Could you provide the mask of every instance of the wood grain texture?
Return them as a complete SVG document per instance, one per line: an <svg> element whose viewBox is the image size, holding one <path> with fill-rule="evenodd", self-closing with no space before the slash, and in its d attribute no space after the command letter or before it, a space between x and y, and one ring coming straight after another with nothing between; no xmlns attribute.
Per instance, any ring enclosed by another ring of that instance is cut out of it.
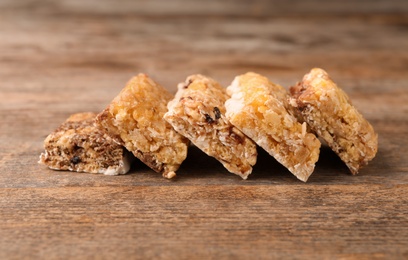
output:
<svg viewBox="0 0 408 260"><path fill-rule="evenodd" d="M131 258L194 259L246 259L250 258L327 259L408 259L408 44L407 37L408 21L406 1L322 1L210 1L207 5L197 1L72 1L3 0L0 6L0 259L127 259ZM171 91L190 74L201 73L216 78L226 87L236 75L249 71L255 71L286 87L292 85L314 66L323 67L350 96L354 104L371 123L379 134L379 151L376 158L356 176L349 174L347 168L327 147L323 147L314 173L307 183L302 183L262 150L252 175L245 181L227 172L218 162L193 147L174 181L164 179L139 162L134 165L129 176L109 176L51 171L37 164L43 139L72 113L87 111L101 111L133 75L144 71Z"/></svg>

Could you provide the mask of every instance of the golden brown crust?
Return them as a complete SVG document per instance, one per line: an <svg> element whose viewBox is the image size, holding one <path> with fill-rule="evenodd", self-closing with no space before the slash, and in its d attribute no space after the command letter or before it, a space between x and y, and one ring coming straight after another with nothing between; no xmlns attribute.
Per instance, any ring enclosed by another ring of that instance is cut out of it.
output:
<svg viewBox="0 0 408 260"><path fill-rule="evenodd" d="M325 71L321 69L315 68L309 73L305 75L302 81L295 86L290 88L291 96L291 105L296 108L303 119L319 137L325 140L329 146L333 149L346 164L353 174L357 174L360 168L365 165L374 158L378 148L378 137L373 128L356 109L351 103L347 94L336 85Z"/></svg>
<svg viewBox="0 0 408 260"><path fill-rule="evenodd" d="M123 145L143 162L155 171L162 173L164 177L173 177L175 172L187 155L188 140L177 133L162 117L167 110L166 105L172 99L172 95L161 86L144 74L140 74L130 80L125 87L108 106L106 109L97 116L97 124L119 143Z"/></svg>
<svg viewBox="0 0 408 260"><path fill-rule="evenodd" d="M46 165L51 168L57 170L67 170L80 172L101 173L108 175L126 174L130 167L130 158L124 148L116 143L107 135L102 131L93 125L96 114L92 113L77 113L69 117L65 122L46 138L44 142L45 152L41 154L39 163Z"/></svg>
<svg viewBox="0 0 408 260"><path fill-rule="evenodd" d="M267 78L255 73L250 72L243 75L236 77L226 91L232 96L225 104L227 110L226 115L230 122L238 128L276 159L279 162L286 167L300 180L306 181L313 171L319 156L320 143L312 133L307 133L306 124L300 124L294 116L288 102L288 94L284 88L271 82Z"/></svg>
<svg viewBox="0 0 408 260"><path fill-rule="evenodd" d="M245 180L252 171L252 167L256 162L257 153L255 143L244 135L244 134L230 123L225 116L225 108L224 104L228 97L224 88L219 85L219 83L212 79L201 75L192 75L187 78L186 81L178 85L178 91L175 97L168 105L169 110L164 117L179 133L186 137L206 154L215 158L222 163L227 170L240 176Z"/></svg>

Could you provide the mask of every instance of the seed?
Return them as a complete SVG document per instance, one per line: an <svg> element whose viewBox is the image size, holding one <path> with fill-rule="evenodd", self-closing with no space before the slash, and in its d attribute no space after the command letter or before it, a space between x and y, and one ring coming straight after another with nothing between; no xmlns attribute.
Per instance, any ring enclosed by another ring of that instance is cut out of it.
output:
<svg viewBox="0 0 408 260"><path fill-rule="evenodd" d="M213 123L214 121L213 117L212 119L211 116L208 114L204 114L205 118L205 121L208 123Z"/></svg>
<svg viewBox="0 0 408 260"><path fill-rule="evenodd" d="M70 162L73 164L77 164L81 162L81 161L80 157L76 156L73 156L75 157L71 158Z"/></svg>
<svg viewBox="0 0 408 260"><path fill-rule="evenodd" d="M221 118L221 113L218 107L214 107L213 112L214 110L215 119L217 119Z"/></svg>

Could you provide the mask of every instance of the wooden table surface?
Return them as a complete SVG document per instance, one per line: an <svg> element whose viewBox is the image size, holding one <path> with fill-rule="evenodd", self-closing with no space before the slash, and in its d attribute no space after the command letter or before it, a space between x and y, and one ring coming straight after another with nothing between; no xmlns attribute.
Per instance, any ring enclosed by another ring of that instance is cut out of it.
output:
<svg viewBox="0 0 408 260"><path fill-rule="evenodd" d="M408 4L406 0L396 1L317 1L185 1L115 1L111 0L69 1L2 0L0 4L0 253L0 259L154 259L161 258L184 259L260 259L281 258L408 259ZM127 176L113 176L53 171L37 164L44 138L72 113L87 111L101 111L121 89L129 78L139 72L146 73L174 93L177 83L194 73L201 73L215 78L225 86L237 75L249 71L255 71L286 87L292 85L313 67L323 67L349 95L355 105L379 133L379 150L375 159L357 176L352 176L342 162L328 148L323 147L314 173L307 183L300 182L272 158L262 152L250 178L245 181L227 171L217 162L193 147L174 181L166 180L145 166L135 165Z"/></svg>

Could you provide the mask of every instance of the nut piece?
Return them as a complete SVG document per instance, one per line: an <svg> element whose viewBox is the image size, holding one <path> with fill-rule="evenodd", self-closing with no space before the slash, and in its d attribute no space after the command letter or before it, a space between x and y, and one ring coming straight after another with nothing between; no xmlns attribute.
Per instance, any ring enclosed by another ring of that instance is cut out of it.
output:
<svg viewBox="0 0 408 260"><path fill-rule="evenodd" d="M378 137L373 128L356 109L351 103L347 94L338 87L324 70L315 67L310 73L305 75L302 81L295 86L290 88L291 96L290 104L296 108L298 112L304 120L318 136L325 140L329 146L346 164L353 174L357 174L360 168L365 165L375 157L378 147Z"/></svg>
<svg viewBox="0 0 408 260"><path fill-rule="evenodd" d="M163 115L167 110L166 105L172 99L172 95L168 91L144 74L140 74L130 80L125 87L113 101L108 106L105 110L98 115L96 120L97 124L119 143L123 145L144 163L157 172L162 173L164 177L171 178L175 176L175 172L187 156L188 140L176 132L169 123L163 119Z"/></svg>
<svg viewBox="0 0 408 260"><path fill-rule="evenodd" d="M97 114L91 113L79 113L70 116L63 124L46 138L44 142L45 151L40 156L39 163L45 165L54 170L66 170L79 172L100 173L107 175L113 175L124 174L128 172L130 168L130 162L133 157L120 145L94 125L94 119Z"/></svg>
<svg viewBox="0 0 408 260"><path fill-rule="evenodd" d="M248 138L239 130L230 123L225 116L225 108L224 104L228 97L225 90L213 79L200 75L192 75L187 78L186 81L178 85L178 91L175 97L168 105L169 111L163 116L174 128L178 132L189 139L200 149L208 155L213 157L220 161L227 170L240 176L245 180L252 171L252 167L256 162L257 155L256 144Z"/></svg>
<svg viewBox="0 0 408 260"><path fill-rule="evenodd" d="M267 78L252 72L247 73L236 77L227 91L231 98L226 101L226 116L230 121L234 125L264 149L279 162L286 167L299 179L305 182L312 173L319 156L320 147L320 143L314 134L307 132L306 124L300 124L293 114L288 102L288 94L284 88L269 81Z"/></svg>

